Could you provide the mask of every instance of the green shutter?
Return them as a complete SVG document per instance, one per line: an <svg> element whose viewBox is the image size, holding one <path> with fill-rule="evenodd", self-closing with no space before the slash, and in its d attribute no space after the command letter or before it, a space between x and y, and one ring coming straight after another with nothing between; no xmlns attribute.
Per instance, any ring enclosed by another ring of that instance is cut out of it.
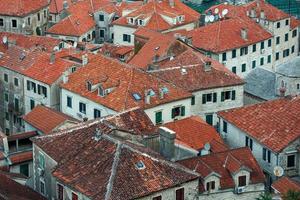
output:
<svg viewBox="0 0 300 200"><path fill-rule="evenodd" d="M173 108L171 113L171 117L172 119L175 118L175 108Z"/></svg>
<svg viewBox="0 0 300 200"><path fill-rule="evenodd" d="M158 124L162 122L162 112L160 111L161 112L156 112L155 117L156 115L156 121L155 119L156 123L157 124Z"/></svg>
<svg viewBox="0 0 300 200"><path fill-rule="evenodd" d="M181 116L185 116L185 106L182 106L181 109Z"/></svg>
<svg viewBox="0 0 300 200"><path fill-rule="evenodd" d="M221 92L221 101L223 102L225 98L225 93L223 92Z"/></svg>
<svg viewBox="0 0 300 200"><path fill-rule="evenodd" d="M236 97L236 93L234 89L232 92L232 100L235 100Z"/></svg>
<svg viewBox="0 0 300 200"><path fill-rule="evenodd" d="M213 102L217 102L217 93L213 93Z"/></svg>
<svg viewBox="0 0 300 200"><path fill-rule="evenodd" d="M205 104L206 104L206 94L203 94L202 97L202 103Z"/></svg>
<svg viewBox="0 0 300 200"><path fill-rule="evenodd" d="M191 101L191 105L195 105L195 96L192 96Z"/></svg>

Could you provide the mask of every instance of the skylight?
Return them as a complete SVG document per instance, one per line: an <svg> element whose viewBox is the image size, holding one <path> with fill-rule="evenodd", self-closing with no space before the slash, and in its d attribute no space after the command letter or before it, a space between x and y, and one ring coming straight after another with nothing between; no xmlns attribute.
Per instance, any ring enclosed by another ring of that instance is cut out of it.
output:
<svg viewBox="0 0 300 200"><path fill-rule="evenodd" d="M135 100L137 101L141 100L141 98L140 94L136 93L134 93L132 94Z"/></svg>
<svg viewBox="0 0 300 200"><path fill-rule="evenodd" d="M137 169L141 170L144 169L145 169L145 165L144 165L143 161L138 161L135 165Z"/></svg>
<svg viewBox="0 0 300 200"><path fill-rule="evenodd" d="M167 94L169 91L167 87L162 87L162 90L164 94Z"/></svg>
<svg viewBox="0 0 300 200"><path fill-rule="evenodd" d="M150 89L148 94L152 97L155 96L155 92L151 89Z"/></svg>

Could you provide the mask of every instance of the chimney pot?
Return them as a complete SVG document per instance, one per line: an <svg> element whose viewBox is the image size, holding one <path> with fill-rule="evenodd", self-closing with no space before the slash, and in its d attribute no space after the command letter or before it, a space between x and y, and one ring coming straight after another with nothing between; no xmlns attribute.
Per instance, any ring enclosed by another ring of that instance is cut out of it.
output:
<svg viewBox="0 0 300 200"><path fill-rule="evenodd" d="M55 53L53 51L50 56L50 64L53 64L55 61Z"/></svg>

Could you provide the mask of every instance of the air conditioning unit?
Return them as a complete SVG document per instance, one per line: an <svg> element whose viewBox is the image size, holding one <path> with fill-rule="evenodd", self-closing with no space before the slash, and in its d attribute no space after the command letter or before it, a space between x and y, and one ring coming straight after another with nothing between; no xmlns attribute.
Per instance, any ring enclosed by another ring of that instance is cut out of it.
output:
<svg viewBox="0 0 300 200"><path fill-rule="evenodd" d="M238 187L236 190L237 195L238 194L242 194L241 193L245 192L245 187Z"/></svg>
<svg viewBox="0 0 300 200"><path fill-rule="evenodd" d="M264 54L265 53L265 49L261 49L261 54Z"/></svg>
<svg viewBox="0 0 300 200"><path fill-rule="evenodd" d="M82 114L81 113L77 113L77 117L82 118L83 118Z"/></svg>
<svg viewBox="0 0 300 200"><path fill-rule="evenodd" d="M44 174L44 169L38 168L38 172L39 176L43 176Z"/></svg>

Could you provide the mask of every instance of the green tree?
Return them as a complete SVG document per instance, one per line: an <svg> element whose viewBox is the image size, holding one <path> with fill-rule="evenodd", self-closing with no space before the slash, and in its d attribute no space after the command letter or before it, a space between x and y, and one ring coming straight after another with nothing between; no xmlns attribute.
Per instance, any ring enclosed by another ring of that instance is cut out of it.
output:
<svg viewBox="0 0 300 200"><path fill-rule="evenodd" d="M300 200L300 191L289 190L288 192L283 195L283 200Z"/></svg>
<svg viewBox="0 0 300 200"><path fill-rule="evenodd" d="M258 200L272 200L272 195L269 193L261 193L259 197L255 199Z"/></svg>

